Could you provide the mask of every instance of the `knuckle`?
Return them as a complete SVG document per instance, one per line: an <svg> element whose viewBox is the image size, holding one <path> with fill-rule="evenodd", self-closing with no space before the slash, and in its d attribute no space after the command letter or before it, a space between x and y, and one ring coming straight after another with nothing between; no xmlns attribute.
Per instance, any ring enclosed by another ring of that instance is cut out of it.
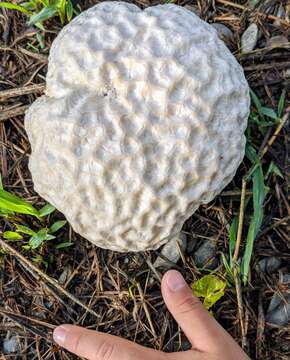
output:
<svg viewBox="0 0 290 360"><path fill-rule="evenodd" d="M185 314L190 313L197 310L201 308L202 305L201 304L199 300L190 295L187 295L178 305L180 315L181 314Z"/></svg>
<svg viewBox="0 0 290 360"><path fill-rule="evenodd" d="M100 344L100 345L96 351L95 354L96 355L92 358L95 360L112 360L115 352L115 345L112 343L105 340Z"/></svg>

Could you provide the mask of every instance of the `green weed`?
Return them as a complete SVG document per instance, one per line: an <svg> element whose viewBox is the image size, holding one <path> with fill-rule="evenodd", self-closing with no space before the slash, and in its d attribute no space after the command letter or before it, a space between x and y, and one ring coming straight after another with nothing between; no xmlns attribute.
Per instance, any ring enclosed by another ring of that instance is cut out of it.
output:
<svg viewBox="0 0 290 360"><path fill-rule="evenodd" d="M21 246L25 250L34 250L41 247L46 242L56 238L54 234L62 228L66 224L65 220L56 221L50 227L44 226L45 218L54 212L55 208L51 204L47 204L38 210L28 202L4 190L1 181L0 196L0 216L7 218L14 228L14 231L5 231L2 237L8 241L21 241L25 244ZM34 223L34 229L32 229L26 225L24 225L24 220L17 215L30 215L37 219L38 221ZM73 245L69 242L64 242L55 246L59 249Z"/></svg>
<svg viewBox="0 0 290 360"><path fill-rule="evenodd" d="M14 10L18 11L28 16L28 25L34 25L43 30L44 30L43 23L47 20L53 17L58 16L62 25L67 21L69 22L72 18L75 11L72 4L71 0L31 0L27 1L21 1L18 5L10 2L0 2L0 7L3 7L7 9Z"/></svg>
<svg viewBox="0 0 290 360"><path fill-rule="evenodd" d="M246 133L247 137L246 154L246 158L251 162L251 167L243 178L247 185L247 189L251 186L253 197L246 197L244 207L242 211L246 210L248 203L252 205L252 212L249 217L249 223L247 229L244 251L241 259L232 259L236 245L239 221L237 216L235 216L230 226L229 243L229 261L223 253L222 255L222 261L228 275L230 281L234 283L234 268L242 277L243 283L247 284L253 250L255 240L262 226L264 215L264 205L269 189L268 185L271 174L284 178L278 166L272 160L269 165L265 176L263 168L262 158L264 154L257 152L268 128L279 124L285 108L285 92L283 91L280 98L277 111L263 106L255 93L251 90L251 97L254 108L251 113L249 119L249 124Z"/></svg>

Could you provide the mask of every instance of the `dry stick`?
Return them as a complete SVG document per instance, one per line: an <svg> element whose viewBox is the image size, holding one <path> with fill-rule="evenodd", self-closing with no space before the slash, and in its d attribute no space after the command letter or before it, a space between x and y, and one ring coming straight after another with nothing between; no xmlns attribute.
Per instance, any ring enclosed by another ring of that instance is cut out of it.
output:
<svg viewBox="0 0 290 360"><path fill-rule="evenodd" d="M9 90L0 91L0 101L1 101L8 98L25 95L33 93L36 93L43 92L45 88L45 84L35 84L31 85L17 88L7 89Z"/></svg>
<svg viewBox="0 0 290 360"><path fill-rule="evenodd" d="M274 133L260 153L259 157L260 161L267 152L269 148L273 143L276 139L278 135L288 119L290 111L290 105L286 110L285 114L281 120Z"/></svg>
<svg viewBox="0 0 290 360"><path fill-rule="evenodd" d="M151 318L150 313L148 309L148 307L146 303L143 291L138 281L137 284L138 292L139 292L142 303L147 319L150 326L151 331L155 339L156 337L157 339L157 335L154 328Z"/></svg>
<svg viewBox="0 0 290 360"><path fill-rule="evenodd" d="M241 329L242 337L242 348L244 349L246 345L246 338L245 327L243 321L244 318L243 313L244 313L243 308L242 294L240 281L239 274L237 270L237 267L235 266L233 271L234 279L235 286L237 299L238 307L239 320Z"/></svg>
<svg viewBox="0 0 290 360"><path fill-rule="evenodd" d="M80 306L88 312L93 315L97 318L100 318L100 315L98 314L93 310L84 304L73 295L66 290L60 285L59 285L57 281L49 277L23 256L16 250L0 238L0 245L12 255L16 257L21 263L26 265L31 271L37 274L41 278L54 287L64 295L74 302Z"/></svg>
<svg viewBox="0 0 290 360"><path fill-rule="evenodd" d="M29 107L28 105L24 105L24 106L17 107L10 110L4 110L4 111L0 113L0 122L3 121L7 120L16 116L23 115L28 108Z"/></svg>
<svg viewBox="0 0 290 360"><path fill-rule="evenodd" d="M53 330L57 327L56 326L46 322L39 320L35 318L31 318L27 316L10 311L8 311L0 307L0 313L1 313L8 316L10 315L18 318L23 320L27 320L30 322L32 322L38 325L46 327Z"/></svg>
<svg viewBox="0 0 290 360"><path fill-rule="evenodd" d="M282 24L288 26L290 26L290 24L289 22L278 17L273 15L263 13L258 11L259 12L256 12L257 15L262 16L274 21L278 21ZM237 8L244 11L249 9L245 6L238 4L225 0L216 0L216 2L221 4L236 8Z"/></svg>
<svg viewBox="0 0 290 360"><path fill-rule="evenodd" d="M246 193L246 181L243 177L242 184L242 188L240 202L239 218L237 235L234 253L233 256L233 260L235 263L238 258L240 245L241 243L242 231L243 227L244 213L245 197Z"/></svg>

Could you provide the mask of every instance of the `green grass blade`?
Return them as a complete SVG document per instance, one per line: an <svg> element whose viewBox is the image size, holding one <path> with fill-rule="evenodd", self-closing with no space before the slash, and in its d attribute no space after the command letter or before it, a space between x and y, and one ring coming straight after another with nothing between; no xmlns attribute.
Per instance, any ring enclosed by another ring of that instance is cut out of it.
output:
<svg viewBox="0 0 290 360"><path fill-rule="evenodd" d="M62 243L61 243L55 246L56 249L60 249L69 247L75 244L71 242L64 242Z"/></svg>
<svg viewBox="0 0 290 360"><path fill-rule="evenodd" d="M23 239L22 235L18 234L17 232L11 231L5 231L3 234L4 239L9 240L21 240Z"/></svg>
<svg viewBox="0 0 290 360"><path fill-rule="evenodd" d="M40 23L47 20L52 17L57 13L57 10L55 6L53 5L51 5L51 6L43 8L40 12L30 17L30 19L28 23L29 26L37 24L35 23Z"/></svg>
<svg viewBox="0 0 290 360"><path fill-rule="evenodd" d="M250 266L251 259L253 251L254 242L262 224L264 213L263 205L266 195L266 188L264 182L264 177L261 165L259 165L255 170L253 174L253 203L254 211L253 216L250 223L246 240L246 245L242 265L242 269L243 281L245 285L247 283Z"/></svg>
<svg viewBox="0 0 290 360"><path fill-rule="evenodd" d="M42 207L39 211L39 216L43 217L48 215L54 212L55 211L55 207L54 206L50 204L46 204L46 205Z"/></svg>
<svg viewBox="0 0 290 360"><path fill-rule="evenodd" d="M18 11L27 15L31 15L30 14L29 10L28 10L24 7L20 5L15 4L7 2L0 2L0 7L2 7L10 10L14 10Z"/></svg>
<svg viewBox="0 0 290 360"><path fill-rule="evenodd" d="M36 234L36 232L27 227L22 225L16 224L15 227L16 225L16 229L18 233L21 233L32 236Z"/></svg>
<svg viewBox="0 0 290 360"><path fill-rule="evenodd" d="M50 233L54 233L56 232L64 226L67 222L68 221L62 220L60 221L55 222L53 225L52 224L49 230Z"/></svg>
<svg viewBox="0 0 290 360"><path fill-rule="evenodd" d="M285 101L286 91L285 88L282 92L282 93L279 100L278 107L278 117L281 118L283 114L285 107Z"/></svg>
<svg viewBox="0 0 290 360"><path fill-rule="evenodd" d="M1 173L0 175L0 190L3 190L3 185Z"/></svg>
<svg viewBox="0 0 290 360"><path fill-rule="evenodd" d="M231 266L233 265L232 262L232 258L234 253L236 241L238 225L238 217L236 216L233 220L230 227L229 236L229 248L230 262Z"/></svg>
<svg viewBox="0 0 290 360"><path fill-rule="evenodd" d="M39 218L39 212L29 203L15 195L11 194L8 192L2 189L0 189L0 208L1 210L23 214L27 214L35 216Z"/></svg>
<svg viewBox="0 0 290 360"><path fill-rule="evenodd" d="M74 12L73 6L71 0L67 0L66 7L66 14L68 22L70 22L73 16L73 10Z"/></svg>
<svg viewBox="0 0 290 360"><path fill-rule="evenodd" d="M274 110L270 108L265 107L261 107L261 113L266 116L275 120L279 119L278 118L278 116Z"/></svg>
<svg viewBox="0 0 290 360"><path fill-rule="evenodd" d="M253 90L250 89L250 93L251 99L257 110L260 116L263 118L262 107L262 105L256 94L255 94Z"/></svg>

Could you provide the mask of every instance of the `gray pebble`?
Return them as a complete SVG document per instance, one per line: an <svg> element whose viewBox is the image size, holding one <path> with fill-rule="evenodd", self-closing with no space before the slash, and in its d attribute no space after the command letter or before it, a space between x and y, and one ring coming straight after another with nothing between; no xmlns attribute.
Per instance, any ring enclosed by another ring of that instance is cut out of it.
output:
<svg viewBox="0 0 290 360"><path fill-rule="evenodd" d="M284 47L289 45L288 39L285 36L281 35L276 35L278 36L274 36L268 39L266 43L266 47L275 48L284 48Z"/></svg>
<svg viewBox="0 0 290 360"><path fill-rule="evenodd" d="M271 274L279 269L281 265L281 260L275 257L267 257L260 260L257 266L257 270L262 272Z"/></svg>
<svg viewBox="0 0 290 360"><path fill-rule="evenodd" d="M4 339L2 346L3 350L3 353L9 355L7 354L16 353L20 351L20 345L17 336L12 336L12 337Z"/></svg>
<svg viewBox="0 0 290 360"><path fill-rule="evenodd" d="M241 51L242 53L246 53L252 51L256 46L258 38L258 28L256 24L254 23L252 23L245 31L242 36L241 39Z"/></svg>
<svg viewBox="0 0 290 360"><path fill-rule="evenodd" d="M282 287L285 288L285 291L277 291L273 296L269 305L266 316L266 322L272 325L280 326L284 326L290 323L290 292L289 294L290 288L290 274L283 274L279 284L284 286Z"/></svg>
<svg viewBox="0 0 290 360"><path fill-rule="evenodd" d="M172 265L172 263L176 264L180 258L180 251L184 252L186 248L187 243L186 236L184 233L180 233L180 235L179 236L172 239L166 244L162 247L161 254L170 261L168 261L159 256L155 261L153 265L156 268L161 267L166 268L170 268Z"/></svg>
<svg viewBox="0 0 290 360"><path fill-rule="evenodd" d="M196 266L200 268L213 269L218 265L218 262L216 258L216 245L214 241L208 240L204 240L193 256Z"/></svg>

